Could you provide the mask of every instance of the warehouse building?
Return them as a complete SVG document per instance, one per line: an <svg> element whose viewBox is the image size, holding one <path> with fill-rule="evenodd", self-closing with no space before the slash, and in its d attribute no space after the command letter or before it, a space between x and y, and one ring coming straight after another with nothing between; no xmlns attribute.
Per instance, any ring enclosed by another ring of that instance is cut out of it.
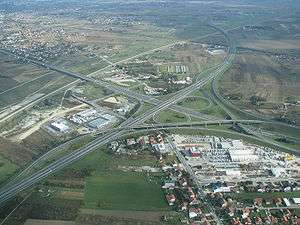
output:
<svg viewBox="0 0 300 225"><path fill-rule="evenodd" d="M88 123L89 126L95 129L99 129L109 125L110 123L114 122L115 118L115 117L108 114L105 114L93 120Z"/></svg>
<svg viewBox="0 0 300 225"><path fill-rule="evenodd" d="M56 120L49 124L49 127L55 131L63 133L67 133L71 131L71 128L70 128L65 120L61 118L61 119Z"/></svg>
<svg viewBox="0 0 300 225"><path fill-rule="evenodd" d="M246 148L244 149L230 149L228 150L230 157L233 162L245 162L254 161L259 159L257 155L256 156L253 149Z"/></svg>

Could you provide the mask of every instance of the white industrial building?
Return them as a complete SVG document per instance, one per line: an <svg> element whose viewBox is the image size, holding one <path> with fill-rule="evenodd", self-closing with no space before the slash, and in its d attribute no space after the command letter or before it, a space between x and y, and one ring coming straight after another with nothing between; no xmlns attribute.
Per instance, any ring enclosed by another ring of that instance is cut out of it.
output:
<svg viewBox="0 0 300 225"><path fill-rule="evenodd" d="M114 121L115 117L108 114L104 114L97 118L91 121L90 121L88 125L93 128L98 129L99 129L108 125Z"/></svg>
<svg viewBox="0 0 300 225"><path fill-rule="evenodd" d="M215 189L214 188L214 193L227 193L231 192L231 188L229 187L220 187Z"/></svg>
<svg viewBox="0 0 300 225"><path fill-rule="evenodd" d="M242 149L245 147L242 141L240 140L232 140L232 146L233 148Z"/></svg>
<svg viewBox="0 0 300 225"><path fill-rule="evenodd" d="M300 198L294 198L292 199L295 204L300 205Z"/></svg>
<svg viewBox="0 0 300 225"><path fill-rule="evenodd" d="M235 177L236 178L241 176L241 171L240 170L228 169L226 170L225 171L227 176Z"/></svg>
<svg viewBox="0 0 300 225"><path fill-rule="evenodd" d="M154 149L156 151L162 154L165 154L170 152L170 148L169 144L162 143L158 143L156 144L152 144L152 146Z"/></svg>
<svg viewBox="0 0 300 225"><path fill-rule="evenodd" d="M252 149L247 148L241 149L237 149L233 148L235 149L230 149L228 150L230 157L233 162L244 162L255 161L259 159L259 157L258 156L254 154L254 150Z"/></svg>
<svg viewBox="0 0 300 225"><path fill-rule="evenodd" d="M94 109L89 109L81 112L79 112L77 113L73 115L73 116L69 119L73 122L77 124L82 124L92 120L98 117L99 116L100 116L96 110Z"/></svg>
<svg viewBox="0 0 300 225"><path fill-rule="evenodd" d="M231 143L229 142L219 142L221 143L217 143L218 148L221 149L231 149L232 147Z"/></svg>
<svg viewBox="0 0 300 225"><path fill-rule="evenodd" d="M283 198L283 200L286 206L288 207L292 206L291 205L290 201L286 198Z"/></svg>
<svg viewBox="0 0 300 225"><path fill-rule="evenodd" d="M71 129L67 124L67 122L66 121L62 119L57 119L59 120L53 121L53 122L49 124L49 127L56 131L63 133L68 133Z"/></svg>
<svg viewBox="0 0 300 225"><path fill-rule="evenodd" d="M276 168L271 168L271 172L273 176L278 177L280 177L286 174L286 169L284 168L278 167L274 167Z"/></svg>

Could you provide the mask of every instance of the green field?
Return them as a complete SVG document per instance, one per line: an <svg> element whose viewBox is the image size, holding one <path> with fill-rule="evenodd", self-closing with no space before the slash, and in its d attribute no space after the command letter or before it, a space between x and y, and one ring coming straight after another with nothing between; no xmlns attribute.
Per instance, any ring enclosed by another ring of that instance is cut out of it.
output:
<svg viewBox="0 0 300 225"><path fill-rule="evenodd" d="M106 147L101 149L100 149L89 154L81 160L70 166L60 173L62 175L66 174L75 173L83 170L88 171L93 174L100 173L106 171L120 171L119 167L136 166L150 166L155 167L157 163L155 156L151 155L150 151L146 150L141 154L135 155L115 155L109 152L109 151Z"/></svg>
<svg viewBox="0 0 300 225"><path fill-rule="evenodd" d="M110 94L110 92L106 90L102 87L94 84L86 83L78 87L83 90L83 96L87 97L89 99L97 99L105 97L108 94Z"/></svg>
<svg viewBox="0 0 300 225"><path fill-rule="evenodd" d="M159 114L157 116L157 121L162 122L160 123L164 123L181 122L187 122L187 117L185 115L175 112L169 110L167 111L163 111Z"/></svg>
<svg viewBox="0 0 300 225"><path fill-rule="evenodd" d="M200 97L189 97L185 99L183 99L185 100L179 103L178 104L178 105L192 109L198 110L202 110L206 109L209 105L209 101L207 99Z"/></svg>
<svg viewBox="0 0 300 225"><path fill-rule="evenodd" d="M226 114L218 105L212 104L212 106L203 110L202 112L205 114L221 118L225 118L226 116Z"/></svg>
<svg viewBox="0 0 300 225"><path fill-rule="evenodd" d="M134 116L135 117L139 116L143 114L154 107L153 105L146 103L144 103Z"/></svg>
<svg viewBox="0 0 300 225"><path fill-rule="evenodd" d="M4 158L1 155L0 158L0 183L1 183L7 179L15 173L17 169L16 165L15 165L8 160Z"/></svg>
<svg viewBox="0 0 300 225"><path fill-rule="evenodd" d="M167 210L168 208L166 203L158 181L152 178L151 180L141 173L115 172L103 172L91 177L86 180L85 197L85 207L92 208L110 209L117 210Z"/></svg>

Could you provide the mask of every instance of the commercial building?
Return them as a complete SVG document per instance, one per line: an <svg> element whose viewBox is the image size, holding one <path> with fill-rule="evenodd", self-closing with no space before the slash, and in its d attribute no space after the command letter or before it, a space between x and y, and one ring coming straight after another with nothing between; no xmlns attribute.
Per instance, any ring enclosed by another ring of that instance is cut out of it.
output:
<svg viewBox="0 0 300 225"><path fill-rule="evenodd" d="M95 129L99 129L104 127L108 125L114 121L115 117L108 114L103 114L105 115L102 115L96 119L93 120L88 123L89 126Z"/></svg>
<svg viewBox="0 0 300 225"><path fill-rule="evenodd" d="M159 143L155 143L157 144L152 144L152 146L156 152L158 152L162 154L165 154L170 152L170 148L169 144Z"/></svg>
<svg viewBox="0 0 300 225"><path fill-rule="evenodd" d="M217 143L218 148L221 149L228 149L232 148L232 146L230 142L219 142L221 143Z"/></svg>
<svg viewBox="0 0 300 225"><path fill-rule="evenodd" d="M254 154L254 150L249 148L239 149L233 148L228 150L230 157L233 162L245 162L254 161L259 159L257 155Z"/></svg>
<svg viewBox="0 0 300 225"><path fill-rule="evenodd" d="M272 168L271 171L272 175L276 177L280 177L284 175L286 173L286 169L285 168L277 167L276 168Z"/></svg>
<svg viewBox="0 0 300 225"><path fill-rule="evenodd" d="M67 133L71 131L71 129L68 125L66 121L63 119L59 119L55 121L54 121L51 123L50 123L49 127L54 130L62 133Z"/></svg>
<svg viewBox="0 0 300 225"><path fill-rule="evenodd" d="M201 150L200 149L195 147L191 147L190 149L189 147L189 152L191 157L200 157L201 155Z"/></svg>
<svg viewBox="0 0 300 225"><path fill-rule="evenodd" d="M292 199L295 204L300 205L300 198L294 198Z"/></svg>
<svg viewBox="0 0 300 225"><path fill-rule="evenodd" d="M229 187L219 187L213 190L215 194L216 193L227 193L231 192L231 188Z"/></svg>
<svg viewBox="0 0 300 225"><path fill-rule="evenodd" d="M227 176L230 176L234 178L237 178L241 176L241 171L236 169L235 170L233 169L226 169L225 172Z"/></svg>
<svg viewBox="0 0 300 225"><path fill-rule="evenodd" d="M286 206L288 207L292 206L291 205L290 201L286 198L283 198L283 200Z"/></svg>
<svg viewBox="0 0 300 225"><path fill-rule="evenodd" d="M98 117L99 116L98 112L94 109L87 109L89 110L84 110L86 111L79 112L70 117L70 120L75 123L78 124L82 124L90 121Z"/></svg>
<svg viewBox="0 0 300 225"><path fill-rule="evenodd" d="M243 149L245 147L242 141L240 140L232 140L231 144L232 142L232 147L238 149Z"/></svg>

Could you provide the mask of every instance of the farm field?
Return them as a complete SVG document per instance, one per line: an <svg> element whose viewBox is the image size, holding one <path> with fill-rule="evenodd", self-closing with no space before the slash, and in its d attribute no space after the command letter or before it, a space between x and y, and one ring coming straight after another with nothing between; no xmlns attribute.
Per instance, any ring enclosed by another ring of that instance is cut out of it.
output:
<svg viewBox="0 0 300 225"><path fill-rule="evenodd" d="M15 85L19 85L21 84L37 78L44 75L50 72L45 69L40 67L25 63L12 56L7 56L6 54L0 53L0 69L1 67L0 76L0 82L1 80L0 92L1 92L13 87Z"/></svg>
<svg viewBox="0 0 300 225"><path fill-rule="evenodd" d="M71 189L69 190L62 190L57 192L55 196L55 197L59 199L76 200L83 200L84 198L84 193L80 191L76 191L76 190Z"/></svg>
<svg viewBox="0 0 300 225"><path fill-rule="evenodd" d="M112 209L119 210L166 210L167 206L159 184L159 181L154 178L147 178L144 174L123 172L104 172L102 173L98 173L91 177L87 178L85 192L85 207L90 208Z"/></svg>
<svg viewBox="0 0 300 225"><path fill-rule="evenodd" d="M92 174L105 171L116 171L120 170L120 167L137 166L156 166L157 161L155 157L147 150L143 151L143 154L135 155L114 155L110 153L108 149L104 148L100 148L100 149L86 156L81 160L70 166L57 175L68 176L72 176L72 174L84 169L90 171Z"/></svg>
<svg viewBox="0 0 300 225"><path fill-rule="evenodd" d="M11 162L7 159L6 159L2 156L0 156L0 183L1 183L12 176L16 171L17 170L17 166Z"/></svg>
<svg viewBox="0 0 300 225"><path fill-rule="evenodd" d="M80 213L87 215L91 215L106 216L111 217L125 219L134 219L148 221L155 221L159 222L161 217L163 216L165 212L155 211L137 211L129 210L131 211L125 210L112 210L92 209L82 209L81 208Z"/></svg>
<svg viewBox="0 0 300 225"><path fill-rule="evenodd" d="M275 50L273 49L279 50L283 50L300 49L299 44L299 40L289 39L285 40L256 40L244 42L241 43L241 46L244 47L262 50Z"/></svg>
<svg viewBox="0 0 300 225"><path fill-rule="evenodd" d="M233 68L230 73L224 75L222 82L221 90L227 90L226 96L234 95L241 100L246 101L253 95L257 95L263 97L268 102L283 102L286 97L293 96L297 96L300 94L296 82L300 82L300 81L296 76L293 80L287 79L289 75L284 73L280 65L273 62L271 58L265 55L257 54L248 54L246 53L239 56Z"/></svg>
<svg viewBox="0 0 300 225"><path fill-rule="evenodd" d="M113 155L106 149L100 149L85 158L44 182L39 188L40 192L35 192L30 199L26 202L32 210L28 215L33 220L27 220L26 223L33 224L39 223L48 225L56 222L60 224L60 220L65 220L76 219L76 224L84 224L83 220L97 220L104 224L108 218L111 222L110 224L130 224L134 223L139 224L160 224L161 216L170 212L162 192L160 181L160 174L154 175L148 175L138 172L123 172L124 168L131 166L145 166L143 165L155 166L156 162L156 158L147 150L142 154L129 156L123 155ZM21 213L26 209L22 208L17 211ZM61 221L63 225L65 221Z"/></svg>
<svg viewBox="0 0 300 225"><path fill-rule="evenodd" d="M239 55L232 69L226 74L223 77L219 82L219 87L223 96L229 100L238 107L250 112L276 117L279 117L283 115L287 115L289 119L294 121L299 122L299 107L294 107L292 106L285 108L283 104L291 101L288 99L297 99L300 94L299 88L300 80L298 76L290 72L290 70L280 64L275 62L272 58L266 55L257 53L257 54L244 53ZM255 99L259 99L257 103Z"/></svg>
<svg viewBox="0 0 300 225"><path fill-rule="evenodd" d="M3 158L9 160L9 162L11 162L19 166L24 166L27 162L31 160L33 156L37 153L33 148L28 148L24 145L17 144L3 138L0 138L0 153Z"/></svg>
<svg viewBox="0 0 300 225"><path fill-rule="evenodd" d="M61 84L63 84L65 80L70 81L70 79L66 78L59 74L55 72L36 66L19 61L12 57L0 54L0 67L2 68L0 72L0 108L5 108L24 101L33 101L36 97L42 93L49 93L46 91L53 87L57 88Z"/></svg>
<svg viewBox="0 0 300 225"><path fill-rule="evenodd" d="M26 220L26 221L24 225L75 225L75 222L71 221L55 220L41 220L33 219L30 219Z"/></svg>

